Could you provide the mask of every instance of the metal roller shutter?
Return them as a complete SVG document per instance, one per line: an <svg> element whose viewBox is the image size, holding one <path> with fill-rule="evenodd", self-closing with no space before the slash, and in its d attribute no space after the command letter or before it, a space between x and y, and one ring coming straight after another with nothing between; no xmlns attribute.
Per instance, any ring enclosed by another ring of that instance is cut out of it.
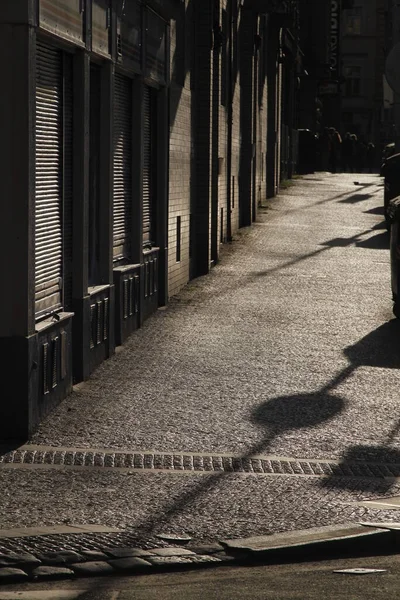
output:
<svg viewBox="0 0 400 600"><path fill-rule="evenodd" d="M62 231L62 182L61 177L63 156L62 155L62 56L61 52L42 43L37 43L36 80L36 164L35 187L35 311L37 316L60 308L62 303L62 252L63 248Z"/></svg>
<svg viewBox="0 0 400 600"><path fill-rule="evenodd" d="M64 103L63 110L64 121L63 126L63 250L64 254L63 267L64 270L63 275L64 291L63 296L63 305L66 310L72 310L72 261L73 243L72 220L73 182L73 104L72 81L72 56L64 53L63 62L64 69L63 76L63 99Z"/></svg>
<svg viewBox="0 0 400 600"><path fill-rule="evenodd" d="M101 129L101 69L98 65L91 63L90 68L90 106L89 129L90 133L89 140L89 227L88 246L89 244L88 278L89 286L97 285L101 279L100 270L101 218L100 217L100 151Z"/></svg>
<svg viewBox="0 0 400 600"><path fill-rule="evenodd" d="M129 259L131 254L132 214L132 84L129 78L116 74L115 79L114 114L114 164L113 187L113 257L115 262Z"/></svg>
<svg viewBox="0 0 400 600"><path fill-rule="evenodd" d="M152 160L152 122L151 89L145 85L143 97L143 182L142 180L143 189L143 245L149 247L152 242L152 221L153 217L152 210Z"/></svg>

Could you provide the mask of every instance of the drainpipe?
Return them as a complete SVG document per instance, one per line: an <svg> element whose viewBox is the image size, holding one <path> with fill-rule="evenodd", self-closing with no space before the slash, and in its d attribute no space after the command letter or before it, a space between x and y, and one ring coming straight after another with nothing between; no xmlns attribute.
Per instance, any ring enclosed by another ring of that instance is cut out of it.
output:
<svg viewBox="0 0 400 600"><path fill-rule="evenodd" d="M231 200L232 192L232 133L233 111L232 61L233 57L232 46L233 48L232 35L232 31L233 27L236 23L233 18L232 4L232 0L228 4L228 13L227 18L229 26L228 39L228 70L227 93L227 128L228 132L227 137L227 241L232 242L232 198Z"/></svg>

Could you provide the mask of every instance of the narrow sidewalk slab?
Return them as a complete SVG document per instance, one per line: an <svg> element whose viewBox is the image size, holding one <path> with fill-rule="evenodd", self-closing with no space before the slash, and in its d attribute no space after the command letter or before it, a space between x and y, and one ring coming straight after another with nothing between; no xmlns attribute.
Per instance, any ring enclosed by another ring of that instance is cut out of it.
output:
<svg viewBox="0 0 400 600"><path fill-rule="evenodd" d="M390 553L395 549L397 538L395 531L375 526L366 528L364 525L344 524L333 526L319 527L264 536L258 536L246 538L220 541L226 552L244 559L254 560L283 560L313 555L334 555L338 553L347 555L375 553L381 551Z"/></svg>

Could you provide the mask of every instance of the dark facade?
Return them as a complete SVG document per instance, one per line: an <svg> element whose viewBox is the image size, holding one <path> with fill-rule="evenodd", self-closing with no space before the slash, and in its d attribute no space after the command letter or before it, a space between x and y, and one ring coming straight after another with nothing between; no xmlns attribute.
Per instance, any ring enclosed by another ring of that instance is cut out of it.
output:
<svg viewBox="0 0 400 600"><path fill-rule="evenodd" d="M83 380L150 316L194 276L205 274L218 261L221 244L231 240L238 228L254 222L260 203L277 192L282 176L290 177L295 167L295 156L298 59L298 3L249 0L15 0L0 6L0 60L3 88L1 96L0 227L2 297L0 339L4 385L0 408L0 439L25 439L55 405L71 392L73 383Z"/></svg>
<svg viewBox="0 0 400 600"><path fill-rule="evenodd" d="M3 308L0 327L2 351L6 359L5 372L11 373L2 400L1 437L25 437L52 407L71 391L73 382L85 380L100 362L114 353L115 343L119 343L167 298L166 257L168 130L169 34L170 4L144 3L59 1L19 2L3 4L0 13L2 48L0 55L4 85L1 140L2 218L1 232L3 256L2 273L8 292Z"/></svg>
<svg viewBox="0 0 400 600"><path fill-rule="evenodd" d="M384 101L384 90L385 50L391 44L386 37L385 24L389 15L387 0L367 0L363 2L359 0L354 0L350 8L344 8L342 16L341 40L342 52L342 73L343 77L342 92L343 96L341 121L343 132L350 131L356 134L361 141L372 142L378 147L385 142L386 135L391 131L387 126L387 120L383 111Z"/></svg>
<svg viewBox="0 0 400 600"><path fill-rule="evenodd" d="M300 43L303 54L302 67L299 72L299 128L308 129L316 134L320 133L326 125L338 127L340 122L340 88L339 84L340 58L340 44L338 39L341 7L341 2L336 0L301 0L300 13Z"/></svg>

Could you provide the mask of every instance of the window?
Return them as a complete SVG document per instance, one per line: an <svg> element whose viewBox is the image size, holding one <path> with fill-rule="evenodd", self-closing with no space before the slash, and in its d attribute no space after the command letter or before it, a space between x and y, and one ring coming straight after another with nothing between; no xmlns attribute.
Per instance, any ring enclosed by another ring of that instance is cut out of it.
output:
<svg viewBox="0 0 400 600"><path fill-rule="evenodd" d="M343 70L343 74L346 80L345 85L345 94L347 97L352 96L359 96L361 93L361 67L357 66L346 66Z"/></svg>
<svg viewBox="0 0 400 600"><path fill-rule="evenodd" d="M344 29L345 29L344 33L348 35L361 35L362 13L362 7L355 7L347 10L345 18Z"/></svg>

